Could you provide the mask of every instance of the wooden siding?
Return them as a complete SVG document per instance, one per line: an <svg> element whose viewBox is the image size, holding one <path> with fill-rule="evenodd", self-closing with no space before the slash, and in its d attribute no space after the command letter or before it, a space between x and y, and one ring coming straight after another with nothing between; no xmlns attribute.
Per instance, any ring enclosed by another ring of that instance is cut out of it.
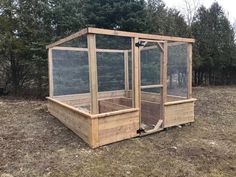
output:
<svg viewBox="0 0 236 177"><path fill-rule="evenodd" d="M86 142L86 143L90 144L90 140L91 134L90 132L91 128L91 118L80 113L76 111L62 105L51 99L49 100L48 101L48 109L50 113L58 119L70 129L74 132Z"/></svg>
<svg viewBox="0 0 236 177"><path fill-rule="evenodd" d="M164 128L174 126L191 122L194 122L194 101L190 101L190 102L179 103L175 104L166 104L164 107L165 114L164 123Z"/></svg>
<svg viewBox="0 0 236 177"><path fill-rule="evenodd" d="M136 111L126 112L128 113L114 115L103 117L98 119L98 128L99 130L98 132L99 146L119 141L133 137L138 136L138 134L136 133L139 128L139 113L137 109Z"/></svg>

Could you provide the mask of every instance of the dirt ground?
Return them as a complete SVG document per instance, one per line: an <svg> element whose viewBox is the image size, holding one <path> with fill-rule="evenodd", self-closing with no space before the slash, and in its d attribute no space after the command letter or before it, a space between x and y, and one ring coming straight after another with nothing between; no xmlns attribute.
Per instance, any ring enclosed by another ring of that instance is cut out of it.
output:
<svg viewBox="0 0 236 177"><path fill-rule="evenodd" d="M4 177L9 176L19 177L48 176L56 176L60 177L75 176L91 177L120 176L132 176L139 177L153 176L180 177L184 176L219 177L236 177L236 87L215 87L203 88L199 87L194 89L194 97L198 99L195 109L196 121L189 126L177 127L151 135L139 138L135 138L116 143L93 150L88 147L80 138L47 112L46 101L25 100L8 98L0 98L0 176Z"/></svg>

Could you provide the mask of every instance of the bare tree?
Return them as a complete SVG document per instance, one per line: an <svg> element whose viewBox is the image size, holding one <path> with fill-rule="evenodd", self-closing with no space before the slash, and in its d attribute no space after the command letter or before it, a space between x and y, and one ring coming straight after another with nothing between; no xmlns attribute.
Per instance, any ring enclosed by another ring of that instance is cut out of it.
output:
<svg viewBox="0 0 236 177"><path fill-rule="evenodd" d="M184 14L188 25L191 25L193 21L194 16L201 4L200 0L184 0L185 7L184 8Z"/></svg>

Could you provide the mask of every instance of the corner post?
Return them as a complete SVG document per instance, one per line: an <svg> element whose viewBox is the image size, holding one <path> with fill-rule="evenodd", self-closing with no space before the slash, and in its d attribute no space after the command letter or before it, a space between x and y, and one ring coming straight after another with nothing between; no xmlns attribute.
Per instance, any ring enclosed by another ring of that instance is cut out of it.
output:
<svg viewBox="0 0 236 177"><path fill-rule="evenodd" d="M48 50L48 72L49 86L49 97L53 97L54 93L53 82L53 69L52 54L52 50L50 47Z"/></svg>
<svg viewBox="0 0 236 177"><path fill-rule="evenodd" d="M188 43L187 50L187 72L188 82L187 89L188 87L187 92L188 90L187 94L187 98L190 99L192 98L192 44L190 43Z"/></svg>
<svg viewBox="0 0 236 177"><path fill-rule="evenodd" d="M97 66L96 49L96 38L95 34L88 34L87 37L88 47L88 51L89 69L89 77L90 85L91 103L91 114L97 114L98 112L98 100L97 96L98 92L97 79Z"/></svg>

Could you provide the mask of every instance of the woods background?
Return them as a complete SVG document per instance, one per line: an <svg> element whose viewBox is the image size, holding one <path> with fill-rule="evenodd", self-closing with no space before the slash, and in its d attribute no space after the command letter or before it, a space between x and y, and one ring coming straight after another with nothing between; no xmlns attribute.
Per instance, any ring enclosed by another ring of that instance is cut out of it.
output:
<svg viewBox="0 0 236 177"><path fill-rule="evenodd" d="M32 96L42 98L48 94L47 51L45 46L50 43L88 26L137 32L149 33L185 37L192 37L196 39L194 46L193 59L193 85L225 85L236 84L236 51L235 30L229 21L222 8L218 3L213 3L209 9L202 6L196 7L186 3L186 14L182 14L177 9L169 8L160 0L74 0L0 0L0 93L21 96Z"/></svg>

